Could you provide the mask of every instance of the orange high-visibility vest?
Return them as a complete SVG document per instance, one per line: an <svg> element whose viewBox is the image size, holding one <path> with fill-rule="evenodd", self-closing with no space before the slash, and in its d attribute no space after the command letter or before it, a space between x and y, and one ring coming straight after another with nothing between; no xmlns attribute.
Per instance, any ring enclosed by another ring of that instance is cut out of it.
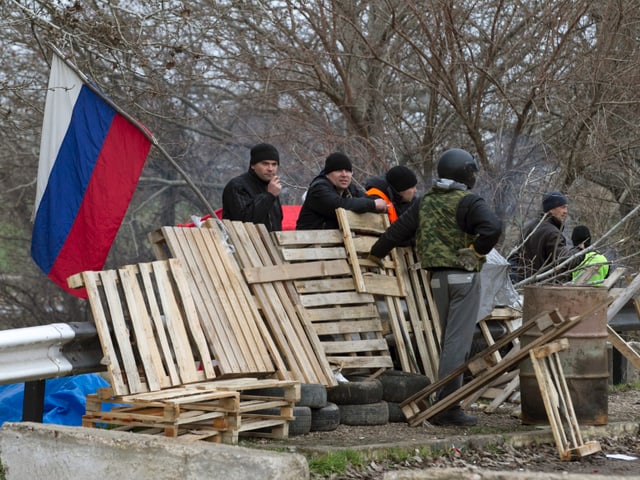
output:
<svg viewBox="0 0 640 480"><path fill-rule="evenodd" d="M394 205L385 193L378 189L373 187L366 191L366 194L372 196L376 196L384 200L387 205L387 212L389 219L391 223L395 222L398 218L398 216Z"/></svg>

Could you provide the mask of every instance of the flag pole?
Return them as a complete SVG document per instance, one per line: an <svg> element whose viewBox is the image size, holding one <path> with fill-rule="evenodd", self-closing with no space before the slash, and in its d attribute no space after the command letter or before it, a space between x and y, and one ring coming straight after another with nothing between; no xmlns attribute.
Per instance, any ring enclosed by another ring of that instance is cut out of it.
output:
<svg viewBox="0 0 640 480"><path fill-rule="evenodd" d="M214 214L214 210L202 193L189 176L161 145L157 139L147 128L117 105L109 98L83 73L71 62L64 56L60 50L48 41L47 44L60 59L79 76L86 86L112 108L126 119L138 129L161 153L179 173L204 205L210 214Z"/></svg>

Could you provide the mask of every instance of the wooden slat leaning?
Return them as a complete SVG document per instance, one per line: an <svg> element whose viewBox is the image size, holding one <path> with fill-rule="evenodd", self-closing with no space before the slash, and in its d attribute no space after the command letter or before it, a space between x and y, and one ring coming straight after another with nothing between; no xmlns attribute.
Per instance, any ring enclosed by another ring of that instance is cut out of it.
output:
<svg viewBox="0 0 640 480"><path fill-rule="evenodd" d="M166 256L166 248L172 256L180 260L186 271L186 281L193 296L198 315L204 327L210 347L215 355L220 376L232 376L245 375L266 376L274 373L283 362L260 315L258 307L217 225L213 223L213 228L163 227L150 235L156 257Z"/></svg>
<svg viewBox="0 0 640 480"><path fill-rule="evenodd" d="M290 295L297 299L297 307L301 316L307 320L318 337L326 358L334 369L340 369L345 372L358 369L381 369L393 367L393 362L383 332L383 327L373 294L357 292L351 268L344 274L326 275L314 278L302 278L284 283ZM346 261L348 257L342 232L338 230L311 230L307 231L290 231L274 232L276 248L283 261L287 261L294 265L301 263L308 265L319 262Z"/></svg>
<svg viewBox="0 0 640 480"><path fill-rule="evenodd" d="M558 353L569 348L569 341L565 338L554 342L531 349L529 353L546 411L561 460L567 460L592 454L601 451L600 443L594 440L584 444L570 394L562 368Z"/></svg>
<svg viewBox="0 0 640 480"><path fill-rule="evenodd" d="M595 309L591 310L585 315L565 320L556 309L551 311L541 313L510 334L503 336L492 346L475 356L448 375L427 387L400 404L401 408L410 425L415 426L456 404L471 394L480 389L516 365L528 355L529 350L548 342L554 340L576 325L583 316L592 314ZM508 353L501 362L495 365L491 365L490 357L493 352L507 345L535 326L541 331L541 335L526 346ZM468 383L443 399L433 404L429 398L443 386L457 376L463 373L468 369L474 371L478 374ZM481 374L479 366L484 363L485 371Z"/></svg>
<svg viewBox="0 0 640 480"><path fill-rule="evenodd" d="M335 378L315 332L305 316L298 309L299 301L287 289L287 278L299 278L309 274L309 270L286 265L282 259L264 225L260 225L224 220L223 225L236 253L236 260L245 273L245 277L254 295L279 351L284 365L278 369L283 370L292 378L305 383L319 383L329 387L337 384ZM348 271L348 265L322 261L317 273L321 275L328 271Z"/></svg>
<svg viewBox="0 0 640 480"><path fill-rule="evenodd" d="M349 261L352 266L356 287L359 292L379 295L378 300L385 302L389 325L394 336L396 349L402 371L422 373L434 379L437 375L439 356L439 335L440 327L436 308L432 298L427 273L418 268L411 268L416 264L414 248L404 247L393 249L387 258L383 259L384 269L366 258L374 242L385 232L390 224L387 215L369 213L359 214L339 208L336 212ZM418 350L413 349L414 341Z"/></svg>
<svg viewBox="0 0 640 480"><path fill-rule="evenodd" d="M104 356L114 395L136 394L216 378L217 374L213 366L214 354L208 347L181 265L176 259L125 266L117 270L93 271L82 272L68 278L68 285L73 288L86 287L90 304Z"/></svg>

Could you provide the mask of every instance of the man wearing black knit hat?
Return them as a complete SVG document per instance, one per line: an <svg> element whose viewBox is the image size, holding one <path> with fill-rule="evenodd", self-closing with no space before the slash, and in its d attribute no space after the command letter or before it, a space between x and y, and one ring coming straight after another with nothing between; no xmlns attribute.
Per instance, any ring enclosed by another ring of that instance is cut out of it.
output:
<svg viewBox="0 0 640 480"><path fill-rule="evenodd" d="M320 174L313 179L306 193L305 199L297 221L296 230L325 229L338 229L339 226L335 210L340 207L358 213L371 212L379 212L383 213L387 211L387 206L383 199L367 198L364 191L352 184L352 162L344 153L334 152L326 158L324 167Z"/></svg>
<svg viewBox="0 0 640 480"><path fill-rule="evenodd" d="M417 185L417 178L414 172L406 166L400 165L390 168L384 176L376 176L369 179L365 185L365 189L368 196L382 199L387 203L389 220L392 224L403 212L407 210L416 199Z"/></svg>
<svg viewBox="0 0 640 480"><path fill-rule="evenodd" d="M230 180L223 190L223 218L239 221L264 224L269 231L281 231L283 214L279 196L282 190L282 186L277 173L279 165L279 152L274 146L266 143L261 143L254 146L250 152L250 165L248 171Z"/></svg>
<svg viewBox="0 0 640 480"><path fill-rule="evenodd" d="M564 224L568 211L568 199L564 194L558 191L552 191L543 195L542 202L542 216L527 223L523 230L523 245L520 262L520 267L524 278L546 271L558 265L578 251L578 248L571 248L563 234ZM563 267L563 271L570 270L581 262L581 258L579 257L569 265ZM560 275L556 280L561 283L571 279Z"/></svg>

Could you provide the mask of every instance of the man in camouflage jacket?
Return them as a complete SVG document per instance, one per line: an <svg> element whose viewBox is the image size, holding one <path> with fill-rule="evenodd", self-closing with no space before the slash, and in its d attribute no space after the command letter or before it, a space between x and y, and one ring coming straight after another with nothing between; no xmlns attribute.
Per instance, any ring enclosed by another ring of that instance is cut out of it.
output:
<svg viewBox="0 0 640 480"><path fill-rule="evenodd" d="M478 168L475 158L464 150L454 149L445 152L438 161L438 176L432 188L388 229L371 248L370 257L375 260L383 258L395 247L415 235L417 239L416 244L422 267L430 272L432 289L442 328L441 351L439 362L438 378L443 378L463 364L469 355L475 329L480 301L480 277L478 273L484 262L484 257L496 244L501 234L502 223L489 208L485 200L469 191L475 184L475 174ZM473 425L477 423L476 417L465 413L456 405L431 419L432 423L443 425ZM462 386L463 379L461 374L440 390L436 396L439 401Z"/></svg>

